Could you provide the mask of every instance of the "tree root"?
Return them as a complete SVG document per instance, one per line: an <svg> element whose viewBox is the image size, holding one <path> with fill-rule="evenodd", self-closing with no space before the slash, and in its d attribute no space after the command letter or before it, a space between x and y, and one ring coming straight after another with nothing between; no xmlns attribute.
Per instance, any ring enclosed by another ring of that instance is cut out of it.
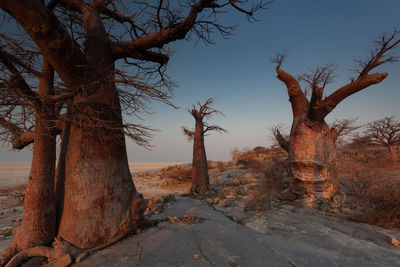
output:
<svg viewBox="0 0 400 267"><path fill-rule="evenodd" d="M20 266L26 261L31 258L36 257L42 257L46 258L50 266L64 267L68 266L72 263L74 259L79 259L80 262L86 254L81 249L74 247L67 242L56 238L53 243L53 247L42 246L38 246L25 249L17 253L4 267L15 267Z"/></svg>
<svg viewBox="0 0 400 267"><path fill-rule="evenodd" d="M0 266L2 267L6 265L15 255L19 253L22 249L18 243L16 239L14 239L10 245L0 254Z"/></svg>
<svg viewBox="0 0 400 267"><path fill-rule="evenodd" d="M42 246L38 246L36 247L30 248L22 250L22 251L17 254L9 261L5 267L16 267L21 266L23 262L32 257L45 257L50 261L58 258L65 255L59 255L59 251L53 248Z"/></svg>
<svg viewBox="0 0 400 267"><path fill-rule="evenodd" d="M2 254L0 266L11 267L18 267L31 258L40 257L44 258L48 262L48 266L66 267L74 262L79 263L91 253L111 245L122 239L130 233L124 233L116 236L107 242L96 247L88 249L80 249L75 247L66 241L55 238L55 240L52 247L42 246L37 246L25 249L21 249L15 240Z"/></svg>

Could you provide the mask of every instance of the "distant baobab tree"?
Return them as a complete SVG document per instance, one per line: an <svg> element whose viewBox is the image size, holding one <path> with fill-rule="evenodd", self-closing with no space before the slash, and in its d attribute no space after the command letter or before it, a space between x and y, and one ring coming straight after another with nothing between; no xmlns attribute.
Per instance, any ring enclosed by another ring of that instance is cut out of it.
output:
<svg viewBox="0 0 400 267"><path fill-rule="evenodd" d="M272 61L277 64L276 68L277 76L286 86L293 113L293 122L290 134L289 151L289 161L291 174L294 178L291 190L304 197L308 206L319 206L324 202L332 204L340 201L340 193L335 165L336 153L335 140L337 136L337 132L334 128L330 129L325 121L325 117L343 100L349 96L372 85L379 83L387 77L388 73L369 73L376 68L388 62L394 62L399 59L389 53L400 44L398 29L389 34L385 35L375 41L376 47L367 59L357 61L356 76L347 84L338 89L328 96L324 97L324 88L335 79L335 65L329 64L317 68L310 73L302 75L297 78L281 69L282 64L285 58L286 53L279 53ZM311 91L311 98L307 98L305 92L308 87ZM301 81L306 85L303 89L300 85Z"/></svg>
<svg viewBox="0 0 400 267"><path fill-rule="evenodd" d="M358 118L349 118L347 119L335 119L332 124L328 125L331 129L333 137L337 146L339 145L343 145L345 142L345 137L347 137L351 134L356 130L362 127L357 125L356 124Z"/></svg>
<svg viewBox="0 0 400 267"><path fill-rule="evenodd" d="M385 117L385 118L368 123L366 133L371 139L373 143L384 146L387 149L391 156L393 161L397 163L398 157L396 153L395 148L400 146L400 122L396 121L393 117Z"/></svg>
<svg viewBox="0 0 400 267"><path fill-rule="evenodd" d="M32 184L36 188L26 191L25 206L34 197L30 195L55 185L55 201L48 200L46 196L36 199L36 205L46 211L55 205L56 221L48 216L42 217L28 206L24 208L23 227L31 222L40 222L37 238L32 238L20 230L10 247L0 255L0 265L5 265L16 253L34 246L47 246L56 236L80 249L92 249L106 246L130 233L142 224L146 202L136 190L129 169L125 143L125 134L139 144L147 146L150 129L141 125L124 121L122 114L137 116L141 112L146 111L147 104L154 99L168 103L173 84L164 71L171 55L168 44L184 39L197 38L209 44L213 43L214 33L227 37L234 32L234 27L223 25L218 21L219 14L231 9L244 14L251 21L255 12L265 7L268 2L256 2L253 6L247 1L230 1L223 3L211 0L185 1L136 1L126 4L122 1L53 1L26 0L22 1L0 1L0 8L3 12L2 27L6 28L1 35L1 53L7 60L1 60L1 109L4 113L2 126L13 132L8 135L9 139L17 140L14 135L26 137L24 144L33 143L34 153L33 165L39 157L53 157L53 152L45 156L46 151L38 140L50 133L53 139L53 130L57 128L50 125L61 121L62 129L59 133L62 138L54 182L47 184L43 178ZM55 120L47 121L46 117L53 112L43 114L32 111L28 117L21 105L28 103L44 103L52 110L53 103L60 107ZM61 83L62 90L39 91L36 85L42 74L41 68L54 77L54 83ZM40 65L29 70L30 56L14 58L14 44L11 38L17 38L25 51L37 56ZM22 30L20 35L8 35L8 23L17 24ZM40 231L47 232L46 226L55 223L55 231L42 240L39 236ZM26 125L26 120L32 120L29 136L22 127L14 128L16 121ZM20 102L6 95L23 96L29 102ZM40 173L48 170L42 166L34 170ZM14 109L8 114L4 107ZM52 142L50 151L55 149ZM47 163L54 165L52 160Z"/></svg>
<svg viewBox="0 0 400 267"><path fill-rule="evenodd" d="M192 172L192 184L190 190L190 194L194 196L200 196L208 192L210 188L207 160L204 142L204 137L207 132L214 131L223 133L227 131L221 127L217 125L209 125L205 120L209 119L214 114L222 114L221 112L209 106L213 103L213 98L209 98L204 104L199 104L201 103L197 101L198 109L194 104L192 109L188 110L195 120L195 127L194 131L186 128L182 127L184 134L189 137L190 140L193 140L193 149Z"/></svg>

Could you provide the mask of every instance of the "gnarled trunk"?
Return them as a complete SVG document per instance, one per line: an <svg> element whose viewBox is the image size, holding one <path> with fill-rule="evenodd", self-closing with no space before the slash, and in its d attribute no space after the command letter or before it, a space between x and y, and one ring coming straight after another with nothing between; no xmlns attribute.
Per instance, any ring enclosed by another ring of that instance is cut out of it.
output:
<svg viewBox="0 0 400 267"><path fill-rule="evenodd" d="M197 195L201 195L209 190L209 179L207 161L204 143L204 127L203 123L201 119L196 119L194 138L193 150L192 173L192 183L190 191L190 194Z"/></svg>
<svg viewBox="0 0 400 267"><path fill-rule="evenodd" d="M327 108L323 107L322 100L323 88L317 86L313 86L313 94L309 102L302 90L298 81L291 75L282 70L277 66L278 79L285 83L288 89L289 100L292 106L293 120L290 136L289 149L288 147L290 171L293 178L291 184L291 191L305 201L304 205L311 207L320 208L323 203L332 208L336 208L341 205L342 199L342 195L339 188L336 172L336 149L335 144L336 134L330 130L324 119L327 114L326 112Z"/></svg>
<svg viewBox="0 0 400 267"><path fill-rule="evenodd" d="M330 202L333 196L340 192L336 173L336 153L335 140L328 126L324 121L320 122L311 121L304 115L294 119L291 131L289 149L289 161L291 174L298 181L292 189L295 193L306 198L306 206L319 206L321 200Z"/></svg>

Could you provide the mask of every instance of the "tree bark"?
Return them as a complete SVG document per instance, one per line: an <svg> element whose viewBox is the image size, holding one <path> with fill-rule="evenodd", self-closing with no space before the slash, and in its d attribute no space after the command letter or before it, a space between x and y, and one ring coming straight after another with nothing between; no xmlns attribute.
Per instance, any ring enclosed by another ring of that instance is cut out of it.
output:
<svg viewBox="0 0 400 267"><path fill-rule="evenodd" d="M91 248L99 246L118 236L126 234L140 225L142 221L146 203L135 189L129 169L122 125L121 112L117 90L111 82L102 84L94 95L75 101L72 113L72 121L65 133L69 133L69 136L63 136L67 143L65 159L65 175L61 174L57 177L58 193L63 196L59 202L61 215L59 225L58 236L80 248ZM76 123L86 121L82 114L98 114L97 118L90 118L86 127ZM98 122L105 122L106 126L98 128L93 127Z"/></svg>
<svg viewBox="0 0 400 267"><path fill-rule="evenodd" d="M293 185L292 191L304 198L305 202L304 204L310 207L319 207L321 201L330 202L333 196L340 193L336 172L336 150L334 138L328 126L325 122L314 122L304 115L299 117L294 118L290 136L289 155L290 172L297 181Z"/></svg>
<svg viewBox="0 0 400 267"><path fill-rule="evenodd" d="M56 215L54 189L54 184L56 153L56 132L55 121L53 116L54 108L51 104L47 104L42 98L42 110L36 110L34 143L32 163L24 200L23 219L21 227L18 229L16 237L10 247L2 253L0 260L1 266L7 262L18 252L23 249L41 245L46 245L52 242L56 233ZM54 94L53 88L54 69L44 60L39 86L39 97L43 97Z"/></svg>
<svg viewBox="0 0 400 267"><path fill-rule="evenodd" d="M204 125L202 119L196 119L194 139L193 148L192 175L192 183L190 191L190 195L201 195L209 190L209 179L207 161L204 143Z"/></svg>

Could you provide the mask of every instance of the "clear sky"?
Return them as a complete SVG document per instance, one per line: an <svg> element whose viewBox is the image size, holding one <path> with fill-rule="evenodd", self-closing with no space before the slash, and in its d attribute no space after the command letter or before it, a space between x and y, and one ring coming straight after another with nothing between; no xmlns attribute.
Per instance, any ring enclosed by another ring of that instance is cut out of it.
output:
<svg viewBox="0 0 400 267"><path fill-rule="evenodd" d="M231 156L230 152L236 147L240 149L270 145L268 128L275 124L284 123L289 129L292 117L285 85L276 79L275 65L268 60L278 52L287 49L290 55L281 68L294 75L309 71L317 66L332 62L338 65L338 78L325 90L328 94L348 82L354 66L354 59L362 59L368 56L374 40L384 33L400 27L400 0L305 0L301 1L285 0L275 0L270 6L268 10L260 11L257 16L260 21L253 23L247 23L243 16L232 10L222 18L229 24L238 24L238 28L230 39L226 40L216 37L216 45L210 46L183 41L175 42L171 47L175 52L169 62L168 73L179 86L174 92L173 103L181 108L176 110L162 103L153 103L154 115L145 116L141 123L159 129L152 141L153 149L148 151L139 147L127 140L128 156L130 161L191 161L192 146L182 134L180 126L194 127L194 120L186 110L197 101L203 102L211 96L215 99L214 107L223 112L227 117L217 116L209 122L218 124L229 131L225 134L213 133L205 139L207 155L210 160L229 160ZM336 118L358 117L360 124L388 116L394 116L400 121L400 62L381 66L377 71L390 73L388 77L379 85L372 86L344 100L327 118L328 122ZM9 151L9 146L3 145L0 149L0 161L30 161L31 151ZM400 56L400 49L396 49L395 54Z"/></svg>

